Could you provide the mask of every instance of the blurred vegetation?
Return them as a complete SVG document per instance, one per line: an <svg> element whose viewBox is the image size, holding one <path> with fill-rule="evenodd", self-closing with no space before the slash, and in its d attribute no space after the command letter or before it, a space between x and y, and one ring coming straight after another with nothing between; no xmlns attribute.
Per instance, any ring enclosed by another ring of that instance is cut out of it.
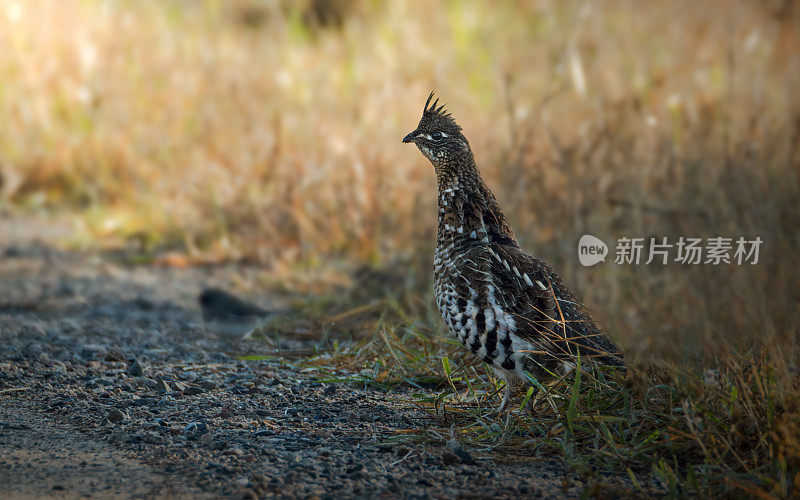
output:
<svg viewBox="0 0 800 500"><path fill-rule="evenodd" d="M35 210L74 215L75 233L70 243L81 247L127 249L155 256L175 251L202 262L243 259L262 263L269 281L291 289L331 292L303 312L326 324L373 342L405 346L380 336L387 323L406 330L410 353L442 331L430 307L430 261L435 235L435 180L428 161L399 140L417 124L427 92L437 90L465 130L480 166L525 247L560 271L638 363L674 371L670 395L653 404L665 412L706 367L720 367L730 386L757 402L740 407L753 421L778 430L773 398L797 412L798 308L800 269L798 20L797 0L688 2L584 1L424 2L322 1L4 1L0 10L0 210ZM758 265L577 265L576 244L588 232L610 243L621 237L761 237L764 242ZM351 366L397 362L403 375L450 377L444 367L400 363L398 352L364 346L337 360ZM760 442L754 456L738 457L747 470L765 462L786 464L799 430L751 432L748 436L785 436ZM726 419L721 396L694 395L710 408L707 418ZM596 433L595 439L618 439L631 450L634 434ZM710 457L676 445L672 456ZM765 488L775 494L788 491L786 481Z"/></svg>
<svg viewBox="0 0 800 500"><path fill-rule="evenodd" d="M77 212L74 245L136 248L152 254L172 248L209 259L249 259L261 262L278 277L343 262L410 273L423 290L427 285L435 228L435 182L428 162L399 139L417 123L426 93L436 88L466 131L483 172L510 217L523 245L558 269L616 334L639 351L661 351L680 341L708 340L718 333L765 337L788 333L797 322L798 257L798 2L656 2L643 9L635 2L446 2L434 5L358 1L236 2L4 1L0 7L0 168L4 205ZM599 266L577 272L576 243L584 232L613 243L618 237L759 236L765 241L758 266Z"/></svg>

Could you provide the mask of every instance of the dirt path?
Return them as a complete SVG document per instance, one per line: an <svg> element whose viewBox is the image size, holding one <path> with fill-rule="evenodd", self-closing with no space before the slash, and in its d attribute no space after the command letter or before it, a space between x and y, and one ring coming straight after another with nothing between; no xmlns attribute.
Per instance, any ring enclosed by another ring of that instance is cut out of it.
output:
<svg viewBox="0 0 800 500"><path fill-rule="evenodd" d="M397 444L402 432L431 424L409 401L410 393L323 383L297 369L290 360L242 361L231 343L209 332L200 315L195 297L205 285L235 290L231 277L247 275L247 269L232 266L182 269L120 265L102 257L57 251L43 235L64 233L63 227L41 221L0 217L0 497L138 497L161 496L395 497L412 498L472 496L520 497L561 497L575 495L581 490L563 464L509 465L483 458L479 450L444 450L433 446Z"/></svg>
<svg viewBox="0 0 800 500"><path fill-rule="evenodd" d="M202 496L201 490L189 484L172 485L176 478L170 477L161 470L138 460L130 458L109 444L87 436L68 425L56 422L34 404L22 398L13 402L6 400L0 406L0 467L4 481L0 481L0 497L6 498L18 496L45 497L59 496L80 497L93 495L110 496L143 496L174 491L181 491L196 496Z"/></svg>

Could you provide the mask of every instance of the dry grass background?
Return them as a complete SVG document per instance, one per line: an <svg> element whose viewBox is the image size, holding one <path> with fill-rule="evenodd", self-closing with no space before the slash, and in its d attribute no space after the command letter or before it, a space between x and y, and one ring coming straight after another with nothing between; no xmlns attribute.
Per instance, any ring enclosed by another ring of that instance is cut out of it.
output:
<svg viewBox="0 0 800 500"><path fill-rule="evenodd" d="M465 129L481 166L525 245L563 272L610 328L639 351L659 350L679 340L707 339L716 334L770 337L792 331L797 322L798 258L798 2L652 2L644 9L636 2L447 2L431 6L412 2L180 2L10 1L0 2L0 173L5 204L77 210L80 216L74 244L137 245L148 251L178 247L196 254L254 258L277 271L341 260L382 265L400 260L425 277L435 232L435 184L429 163L399 139L416 124L427 91L437 89ZM622 236L761 236L765 241L758 266L602 266L579 271L575 251L579 235L589 232L611 242Z"/></svg>
<svg viewBox="0 0 800 500"><path fill-rule="evenodd" d="M427 290L435 228L435 181L429 163L399 139L416 125L427 92L437 90L466 131L479 164L525 246L559 270L636 359L660 363L672 359L687 367L727 366L732 374L765 351L782 398L797 396L800 223L798 178L800 123L797 1L541 1L513 2L227 1L185 2L18 1L0 1L0 204L8 207L73 213L76 221L75 245L132 248L152 254L174 249L207 259L256 259L282 281L303 273L324 279L329 270L367 265L401 275L411 291ZM613 243L618 237L740 236L764 239L758 266L621 266L610 263L583 269L576 260L577 240L587 232Z"/></svg>

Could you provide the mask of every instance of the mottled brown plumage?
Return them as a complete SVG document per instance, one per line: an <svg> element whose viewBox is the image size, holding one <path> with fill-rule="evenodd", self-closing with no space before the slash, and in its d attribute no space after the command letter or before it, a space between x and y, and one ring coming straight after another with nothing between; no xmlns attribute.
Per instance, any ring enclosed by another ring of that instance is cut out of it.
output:
<svg viewBox="0 0 800 500"><path fill-rule="evenodd" d="M448 328L473 353L507 379L507 389L501 410L507 406L512 385L529 382L528 373L539 380L554 376L559 369L573 367L578 353L584 365L592 362L620 366L625 365L620 350L599 328L579 299L544 262L527 254L518 246L516 238L495 198L480 176L470 147L459 126L436 100L431 104L432 94L428 97L419 126L402 140L406 143L414 143L435 167L439 193L437 246L434 257L434 282L437 305Z"/></svg>

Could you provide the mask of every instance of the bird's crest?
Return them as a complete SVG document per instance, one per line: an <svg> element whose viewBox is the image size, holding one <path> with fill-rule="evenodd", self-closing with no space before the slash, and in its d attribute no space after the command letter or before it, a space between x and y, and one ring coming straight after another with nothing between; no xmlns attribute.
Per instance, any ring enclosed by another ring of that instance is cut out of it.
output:
<svg viewBox="0 0 800 500"><path fill-rule="evenodd" d="M438 96L431 106L430 103L434 96L434 92L431 92L427 98L423 112L424 114L428 114L432 116L447 117L452 118L450 113L445 109L445 105L443 104L437 107L437 105L439 100Z"/></svg>
<svg viewBox="0 0 800 500"><path fill-rule="evenodd" d="M426 101L420 125L432 125L445 126L444 128L452 130L456 132L460 132L461 128L455 121L450 113L446 109L444 104L439 105L439 101L438 97L434 100L434 92L431 92Z"/></svg>

